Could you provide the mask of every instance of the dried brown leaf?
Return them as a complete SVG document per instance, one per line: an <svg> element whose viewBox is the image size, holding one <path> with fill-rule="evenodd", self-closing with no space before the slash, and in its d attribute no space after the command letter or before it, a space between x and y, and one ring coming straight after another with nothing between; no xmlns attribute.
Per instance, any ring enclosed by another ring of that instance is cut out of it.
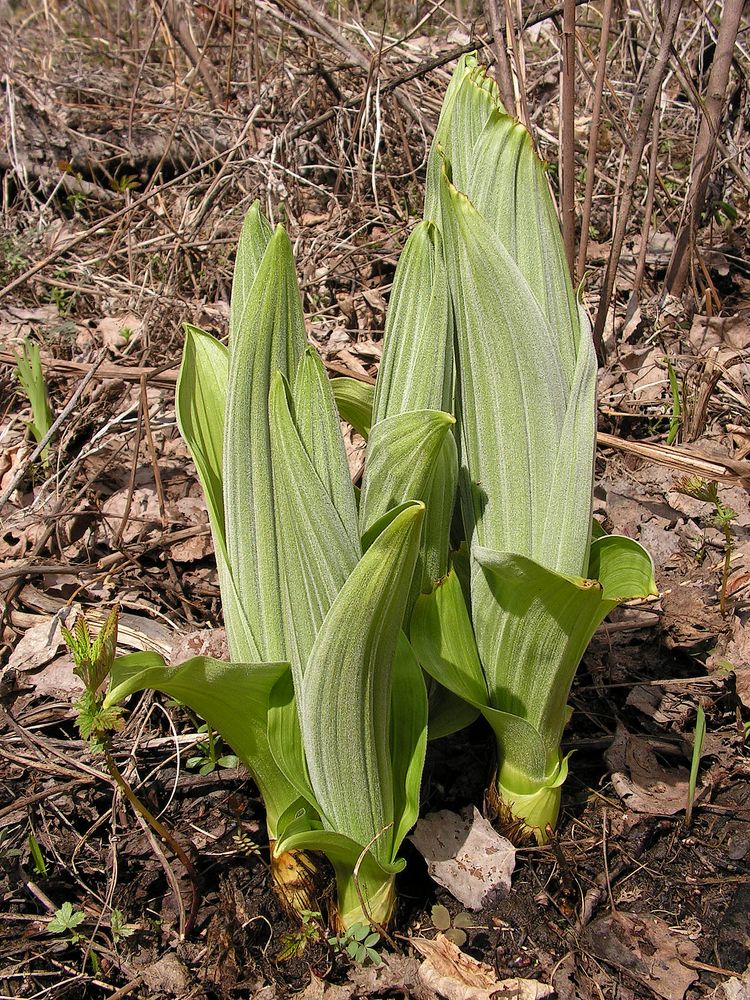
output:
<svg viewBox="0 0 750 1000"><path fill-rule="evenodd" d="M447 1000L499 1000L504 997L522 1000L535 1000L552 995L551 987L533 980L513 979L498 981L492 968L464 953L443 935L438 935L437 939L412 938L411 943L425 958L420 967L420 977L423 983Z"/></svg>

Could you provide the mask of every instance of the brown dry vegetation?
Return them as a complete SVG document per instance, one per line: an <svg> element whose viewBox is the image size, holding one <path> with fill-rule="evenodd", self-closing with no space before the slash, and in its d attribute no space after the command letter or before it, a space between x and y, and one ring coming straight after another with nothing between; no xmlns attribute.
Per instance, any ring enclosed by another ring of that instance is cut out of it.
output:
<svg viewBox="0 0 750 1000"><path fill-rule="evenodd" d="M471 47L499 65L504 91L530 125L553 181L567 176L567 227L586 304L601 334L597 514L609 528L638 538L654 553L661 600L621 611L596 637L575 683L566 749L574 750L558 836L547 848L521 851L511 895L476 914L463 951L487 963L496 981L517 977L552 985L558 998L750 997L750 760L746 744L750 691L750 272L747 258L750 35L740 0L619 0L577 5L568 62L574 106L559 107L564 11L520 0L481 9L474 0L409 5L309 0L0 0L2 103L0 255L0 504L0 992L6 997L366 997L431 996L409 937L435 938L432 904L460 907L428 878L421 857L410 847L393 950L380 970L356 967L316 939L287 958L290 928L268 887L261 806L250 781L234 766L197 773L208 752L191 713L152 695L134 699L114 749L118 766L190 854L199 872L200 898L193 933L180 939L191 895L179 863L132 809L75 731L73 705L79 690L60 638L59 618L83 608L94 624L119 600L123 649L157 648L177 661L203 641L190 633L220 624L219 594L204 506L193 467L175 428L173 394L184 320L225 335L234 249L243 214L255 198L292 234L310 336L332 369L371 379L376 374L388 295L397 257L421 209L426 155L453 60ZM487 735L478 724L458 738L433 744L424 776L424 812L478 803L492 765ZM29 404L16 379L14 356L27 336L39 343L56 427L48 464L33 456ZM720 602L726 541L707 504L675 490L676 480L692 473L717 482L721 501L734 510L723 612ZM708 722L692 822L686 824L687 784L698 705ZM723 92L716 94L722 26L735 13L739 23ZM50 933L49 922L66 902L84 916L72 933ZM487 25L504 26L507 44L493 45ZM705 96L717 133L701 126ZM350 433L351 466L361 463L360 445ZM477 995L455 982L454 997ZM684 291L674 278L684 258Z"/></svg>

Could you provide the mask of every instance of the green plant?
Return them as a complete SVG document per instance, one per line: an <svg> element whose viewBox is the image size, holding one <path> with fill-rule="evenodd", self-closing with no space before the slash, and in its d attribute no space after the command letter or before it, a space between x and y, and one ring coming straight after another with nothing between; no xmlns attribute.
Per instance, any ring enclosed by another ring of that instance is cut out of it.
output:
<svg viewBox="0 0 750 1000"><path fill-rule="evenodd" d="M651 559L637 543L623 537L592 537L596 364L589 327L572 289L547 173L524 126L503 112L494 83L471 55L462 57L448 88L428 164L425 216L439 226L455 325L455 399L460 458L459 493L466 546L454 555L450 571L430 594L419 596L411 621L411 640L422 665L436 680L478 709L492 726L498 745L497 807L510 832L531 832L542 843L556 821L567 764L560 751L561 734L568 718L567 697L576 668L596 627L619 601L655 593Z"/></svg>
<svg viewBox="0 0 750 1000"><path fill-rule="evenodd" d="M188 769L198 769L200 775L207 775L219 768L232 768L237 767L239 761L236 755L230 754L221 754L221 739L217 739L211 726L205 723L198 728L198 732L207 734L207 740L199 742L194 749L194 756L187 758L186 765Z"/></svg>
<svg viewBox="0 0 750 1000"><path fill-rule="evenodd" d="M467 939L466 929L471 929L475 925L471 914L461 911L452 918L447 908L441 904L434 904L431 910L431 917L434 927L442 933L459 948L466 943Z"/></svg>
<svg viewBox="0 0 750 1000"><path fill-rule="evenodd" d="M374 947L380 942L380 935L371 929L369 925L361 923L355 923L349 927L340 935L333 936L328 939L329 945L336 950L346 954L355 962L360 965L370 963L374 965L382 965L382 959Z"/></svg>
<svg viewBox="0 0 750 1000"><path fill-rule="evenodd" d="M122 912L117 908L112 908L110 915L110 927L113 943L117 943L121 940L131 936L135 933L135 928L128 925Z"/></svg>
<svg viewBox="0 0 750 1000"><path fill-rule="evenodd" d="M720 530L724 538L724 553L720 591L720 613L725 616L727 612L726 602L733 547L732 522L737 516L737 512L723 502L719 496L717 483L697 476L692 476L675 480L674 489L681 493L712 505L714 509L712 514L704 519L705 523Z"/></svg>
<svg viewBox="0 0 750 1000"><path fill-rule="evenodd" d="M681 404L679 388L676 372L674 367L669 358L666 358L667 369L672 399L672 407L668 434L666 443L671 446L676 440L680 429L681 413Z"/></svg>
<svg viewBox="0 0 750 1000"><path fill-rule="evenodd" d="M454 422L449 415L428 416L401 445L399 462L381 464L395 501L380 508L363 496L359 511L349 473L332 390L317 352L307 346L290 242L280 226L273 232L255 205L247 215L238 250L232 296L228 349L195 327L188 327L177 392L177 421L193 455L206 496L216 549L231 664L198 657L172 669L152 655L127 657L116 663L105 705L114 706L131 692L149 686L179 698L214 726L252 772L265 802L273 874L283 899L295 910L313 909L315 852L327 854L336 874L338 894L334 923L344 928L360 922L386 923L393 911L399 847L417 815L419 786L426 741L427 698L421 671L401 629L418 555L425 510L419 481L429 479L431 458ZM392 482L397 474L409 475L406 488ZM369 471L368 482L370 489L378 471Z"/></svg>
<svg viewBox="0 0 750 1000"><path fill-rule="evenodd" d="M16 356L18 379L30 403L33 417L28 426L37 443L41 443L51 428L53 420L44 374L42 368L40 350L38 344L26 337L23 346L23 354ZM42 452L42 460L46 464L49 457L49 443Z"/></svg>
<svg viewBox="0 0 750 1000"><path fill-rule="evenodd" d="M690 827L692 820L692 813L701 756L706 733L706 724L704 708L699 703L697 711L690 771L685 822L686 827Z"/></svg>
<svg viewBox="0 0 750 1000"><path fill-rule="evenodd" d="M34 868L37 874L46 877L48 873L48 868L37 839L32 832L29 832L28 839L28 845L31 856L34 863Z"/></svg>
<svg viewBox="0 0 750 1000"><path fill-rule="evenodd" d="M282 935L279 949L276 956L278 961L284 961L301 956L309 943L323 939L322 923L323 919L320 911L314 911L303 908L299 913L301 924L299 930Z"/></svg>
<svg viewBox="0 0 750 1000"><path fill-rule="evenodd" d="M74 909L72 904L66 901L56 911L54 916L47 925L47 931L52 934L59 935L69 933L71 943L76 944L81 940L82 935L77 932L76 928L82 923L85 918L85 913Z"/></svg>

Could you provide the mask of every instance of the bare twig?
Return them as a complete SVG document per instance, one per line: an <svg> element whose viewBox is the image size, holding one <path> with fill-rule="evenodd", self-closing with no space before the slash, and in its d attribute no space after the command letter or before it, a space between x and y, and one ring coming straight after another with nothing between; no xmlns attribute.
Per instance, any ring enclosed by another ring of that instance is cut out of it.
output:
<svg viewBox="0 0 750 1000"><path fill-rule="evenodd" d="M646 142L654 108L668 63L673 42L682 7L682 0L669 0L666 17L657 58L649 74L648 84L632 148L629 152L630 161L627 172L609 258L593 333L595 345L600 362L606 361L603 335L630 212L636 180L640 170L640 163Z"/></svg>
<svg viewBox="0 0 750 1000"><path fill-rule="evenodd" d="M592 116L588 142L585 195L584 196L577 268L577 280L582 280L584 276L589 229L591 217L600 121L607 58L609 35L612 14L613 0L605 0L602 16L602 23L596 75L594 86Z"/></svg>
<svg viewBox="0 0 750 1000"><path fill-rule="evenodd" d="M560 164L562 223L563 243L570 274L574 278L575 242L575 147L574 142L575 120L575 0L565 0L564 5L562 37L561 107L560 120Z"/></svg>
<svg viewBox="0 0 750 1000"><path fill-rule="evenodd" d="M743 8L742 0L725 0L723 14L720 21L715 51L708 82L706 97L692 164L684 218L676 239L665 280L665 289L672 295L679 296L684 288L690 268L690 247L701 217L715 152L721 116L724 105L732 60Z"/></svg>

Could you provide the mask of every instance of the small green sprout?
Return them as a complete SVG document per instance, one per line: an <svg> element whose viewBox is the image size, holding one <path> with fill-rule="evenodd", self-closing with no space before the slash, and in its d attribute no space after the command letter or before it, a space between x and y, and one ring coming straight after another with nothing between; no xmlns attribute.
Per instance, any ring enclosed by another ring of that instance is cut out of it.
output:
<svg viewBox="0 0 750 1000"><path fill-rule="evenodd" d="M727 590L733 546L731 523L738 515L735 511L721 500L718 493L718 484L714 481L704 479L698 476L689 476L675 481L674 489L683 494L713 505L714 509L713 513L704 519L704 523L721 531L724 537L724 555L720 596L720 609L723 616L727 613L726 601L727 597Z"/></svg>
<svg viewBox="0 0 750 1000"><path fill-rule="evenodd" d="M80 677L86 687L84 693L74 706L78 714L76 723L82 737L89 742L92 752L102 752L108 745L112 732L120 731L123 727L122 710L118 707L103 708L104 696L100 689L110 672L116 655L119 606L115 605L96 638L92 639L90 628L84 616L78 617L71 631L62 625L61 632L73 658L75 674Z"/></svg>
<svg viewBox="0 0 750 1000"><path fill-rule="evenodd" d="M195 748L196 752L193 757L188 758L186 765L189 769L198 769L200 775L204 776L210 774L218 768L234 768L238 766L239 760L235 754L225 754L219 755L219 749L222 745L222 740L216 737L213 730L208 724L204 723L199 728L198 732L207 734L208 739L199 743Z"/></svg>
<svg viewBox="0 0 750 1000"><path fill-rule="evenodd" d="M690 773L689 777L688 796L685 820L686 827L690 827L692 820L692 813L697 782L698 772L706 731L705 711L699 703L697 713Z"/></svg>
<svg viewBox="0 0 750 1000"><path fill-rule="evenodd" d="M47 926L48 933L59 935L70 933L70 941L74 944L81 940L82 935L75 930L85 918L85 913L74 909L72 904L66 901L56 912L54 916Z"/></svg>
<svg viewBox="0 0 750 1000"><path fill-rule="evenodd" d="M281 944L276 956L277 961L284 961L300 957L304 952L308 943L321 940L323 936L322 929L322 912L302 908L299 913L303 924L298 931L282 935Z"/></svg>
<svg viewBox="0 0 750 1000"><path fill-rule="evenodd" d="M37 443L41 443L48 433L53 421L41 360L39 346L27 337L23 345L23 355L17 355L17 373L20 384L31 405L32 418L28 426ZM42 460L46 465L49 455L49 445L42 451Z"/></svg>
<svg viewBox="0 0 750 1000"><path fill-rule="evenodd" d="M374 965L382 965L382 958L374 948L380 940L380 935L365 924L358 922L353 924L342 934L328 938L329 945L341 953L345 953L356 963L362 965L368 962Z"/></svg>
<svg viewBox="0 0 750 1000"><path fill-rule="evenodd" d="M472 915L464 911L460 912L452 919L447 908L441 904L434 904L431 911L431 917L434 927L441 932L459 948L467 941L466 929L473 927L473 920Z"/></svg>
<svg viewBox="0 0 750 1000"><path fill-rule="evenodd" d="M128 925L121 910L115 908L111 910L110 919L110 926L113 942L116 943L125 938L129 937L135 933L135 928Z"/></svg>
<svg viewBox="0 0 750 1000"><path fill-rule="evenodd" d="M34 835L31 831L28 836L28 844L31 856L34 863L35 872L41 876L46 877L48 873L48 867L44 858L39 843Z"/></svg>

